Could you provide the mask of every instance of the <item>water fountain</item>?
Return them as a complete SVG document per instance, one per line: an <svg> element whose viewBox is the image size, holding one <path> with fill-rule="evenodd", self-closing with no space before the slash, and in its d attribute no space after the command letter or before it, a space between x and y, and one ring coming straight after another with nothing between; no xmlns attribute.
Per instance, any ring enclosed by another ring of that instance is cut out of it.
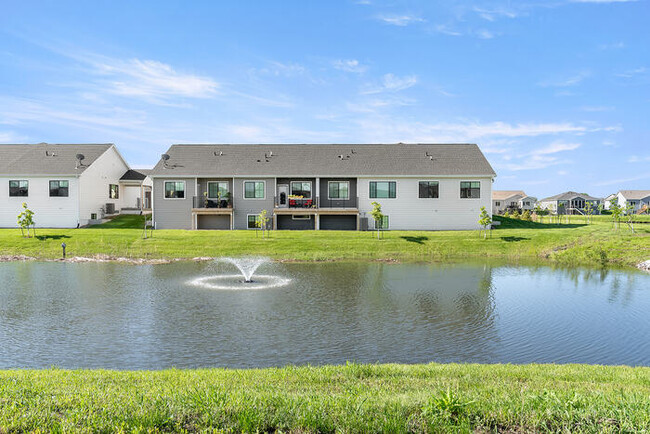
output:
<svg viewBox="0 0 650 434"><path fill-rule="evenodd" d="M265 289L283 286L287 285L292 279L269 275L255 275L255 273L260 266L271 262L269 258L261 257L247 257L237 258L226 257L216 259L214 263L226 263L234 265L239 270L240 274L227 274L199 277L189 282L191 285L211 289L227 290L246 289Z"/></svg>

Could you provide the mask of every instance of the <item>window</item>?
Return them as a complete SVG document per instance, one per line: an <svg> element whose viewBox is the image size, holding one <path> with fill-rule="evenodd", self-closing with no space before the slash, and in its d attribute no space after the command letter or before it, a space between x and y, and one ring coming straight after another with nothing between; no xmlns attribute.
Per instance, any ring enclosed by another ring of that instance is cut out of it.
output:
<svg viewBox="0 0 650 434"><path fill-rule="evenodd" d="M378 229L382 229L387 230L389 227L389 216L385 215L384 215L381 220L377 221L375 221L375 228Z"/></svg>
<svg viewBox="0 0 650 434"><path fill-rule="evenodd" d="M164 197L167 199L181 199L185 198L185 181L165 181L164 186L165 184L165 188Z"/></svg>
<svg viewBox="0 0 650 434"><path fill-rule="evenodd" d="M500 205L501 207L501 202L497 201L496 203L495 201L495 206L499 207Z"/></svg>
<svg viewBox="0 0 650 434"><path fill-rule="evenodd" d="M311 215L292 215L292 220L311 220Z"/></svg>
<svg viewBox="0 0 650 434"><path fill-rule="evenodd" d="M249 214L247 217L247 228L250 229L257 229L258 227L259 215Z"/></svg>
<svg viewBox="0 0 650 434"><path fill-rule="evenodd" d="M419 198L439 198L439 183L436 181L419 181Z"/></svg>
<svg viewBox="0 0 650 434"><path fill-rule="evenodd" d="M9 180L9 196L14 197L24 197L28 196L28 181L24 180Z"/></svg>
<svg viewBox="0 0 650 434"><path fill-rule="evenodd" d="M119 197L119 186L114 184L109 184L109 199L118 199Z"/></svg>
<svg viewBox="0 0 650 434"><path fill-rule="evenodd" d="M480 198L480 181L473 181L471 182L460 182L460 198Z"/></svg>
<svg viewBox="0 0 650 434"><path fill-rule="evenodd" d="M244 198L249 199L265 199L265 183L262 181L244 181Z"/></svg>
<svg viewBox="0 0 650 434"><path fill-rule="evenodd" d="M219 181L215 182L208 182L208 198L213 199L219 199L217 198L225 199L229 191L229 183L226 181Z"/></svg>
<svg viewBox="0 0 650 434"><path fill-rule="evenodd" d="M291 195L297 196L301 196L307 199L311 199L311 182L293 181L291 184Z"/></svg>
<svg viewBox="0 0 650 434"><path fill-rule="evenodd" d="M369 195L371 199L378 198L396 198L396 181L371 181L369 184Z"/></svg>
<svg viewBox="0 0 650 434"><path fill-rule="evenodd" d="M525 201L524 204L524 206L530 206L530 202L529 201Z"/></svg>
<svg viewBox="0 0 650 434"><path fill-rule="evenodd" d="M69 193L69 181L65 180L58 181L49 181L49 193L50 197L68 197Z"/></svg>
<svg viewBox="0 0 650 434"><path fill-rule="evenodd" d="M346 200L349 199L349 181L328 181L328 199L342 199Z"/></svg>

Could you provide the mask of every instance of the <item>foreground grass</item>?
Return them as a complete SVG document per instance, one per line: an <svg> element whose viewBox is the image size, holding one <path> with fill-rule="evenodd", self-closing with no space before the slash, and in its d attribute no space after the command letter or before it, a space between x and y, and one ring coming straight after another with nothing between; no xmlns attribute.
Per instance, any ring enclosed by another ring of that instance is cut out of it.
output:
<svg viewBox="0 0 650 434"><path fill-rule="evenodd" d="M225 256L262 255L281 260L315 261L328 260L379 260L430 261L472 258L497 258L511 261L526 260L545 260L563 265L631 266L650 258L650 224L637 224L635 234L623 225L620 230L613 230L610 216L595 217L592 224L586 225L581 217L573 217L569 224L534 223L496 217L503 223L499 229L492 231L491 238L485 240L475 231L388 231L383 233L383 239L378 241L374 232L338 231L274 231L269 239L263 239L254 231L203 231L157 230L151 239L142 239L141 216L122 216L104 225L86 229L38 230L35 238L21 238L19 229L0 229L0 255L25 255L44 259L61 257L61 242L66 242L68 256L91 256L99 254L138 258L190 258L200 256ZM642 220L650 221L650 217L646 216Z"/></svg>
<svg viewBox="0 0 650 434"><path fill-rule="evenodd" d="M306 432L414 432L467 431L532 432L648 432L650 424L650 368L561 365L350 365L344 366L271 368L259 370L179 370L120 372L116 371L18 370L0 371L0 431L57 431L86 430L107 432L140 430L151 431L192 431L212 429L239 432L273 431Z"/></svg>

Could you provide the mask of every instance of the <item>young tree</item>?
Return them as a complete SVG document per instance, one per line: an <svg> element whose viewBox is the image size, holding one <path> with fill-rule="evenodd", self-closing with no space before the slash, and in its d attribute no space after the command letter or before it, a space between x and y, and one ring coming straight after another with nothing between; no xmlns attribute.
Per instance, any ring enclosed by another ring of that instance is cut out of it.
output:
<svg viewBox="0 0 650 434"><path fill-rule="evenodd" d="M588 201L587 201L585 205L584 212L585 210L585 217L587 224L591 224L592 215L594 214L595 208L592 202Z"/></svg>
<svg viewBox="0 0 650 434"><path fill-rule="evenodd" d="M525 221L532 221L531 214L529 210L525 210L522 214L522 215L521 219Z"/></svg>
<svg viewBox="0 0 650 434"><path fill-rule="evenodd" d="M17 222L21 229L21 233L24 238L25 236L25 229L27 232L26 238L31 238L30 230L35 224L33 219L34 213L33 211L29 209L26 203L23 203L22 206L23 210L17 217Z"/></svg>
<svg viewBox="0 0 650 434"><path fill-rule="evenodd" d="M372 202L371 205L373 205L373 209L370 213L375 222L375 227L377 230L377 238L380 239L380 230L381 230L384 217L384 214L382 213L381 206L378 202Z"/></svg>
<svg viewBox="0 0 650 434"><path fill-rule="evenodd" d="M258 216L257 222L257 226L261 229L262 238L264 238L265 232L266 230L267 236L268 239L268 231L267 226L269 218L267 216L267 212L264 208L264 210L262 210Z"/></svg>
<svg viewBox="0 0 650 434"><path fill-rule="evenodd" d="M624 211L624 208L618 204L618 199L613 199L610 205L610 209L612 216L614 229L619 230L621 217Z"/></svg>
<svg viewBox="0 0 650 434"><path fill-rule="evenodd" d="M625 208L625 213L627 218L627 222L626 223L633 233L635 233L634 225L635 219L635 209L634 205L628 204Z"/></svg>
<svg viewBox="0 0 650 434"><path fill-rule="evenodd" d="M488 238L487 237L488 231L491 230L492 219L488 212L487 211L483 205L481 208L481 212L479 216L479 222L478 220L479 226L480 224L483 229L482 230L484 233L484 239ZM481 229L479 232L479 237L481 233Z"/></svg>

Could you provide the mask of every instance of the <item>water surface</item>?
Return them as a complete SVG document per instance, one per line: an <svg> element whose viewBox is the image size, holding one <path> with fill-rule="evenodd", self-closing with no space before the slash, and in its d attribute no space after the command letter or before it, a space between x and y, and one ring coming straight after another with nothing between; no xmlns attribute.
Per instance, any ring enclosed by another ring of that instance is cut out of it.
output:
<svg viewBox="0 0 650 434"><path fill-rule="evenodd" d="M381 264L374 263L266 264L257 273L291 279L287 285L261 290L216 290L190 285L196 277L235 273L230 264L177 263L166 265L138 266L98 263L83 264L28 262L0 263L0 368L56 366L70 368L155 369L171 367L262 367L292 364L340 364L346 361L415 363L438 362L519 363L581 363L650 365L650 275L629 271L567 270L525 266Z"/></svg>

